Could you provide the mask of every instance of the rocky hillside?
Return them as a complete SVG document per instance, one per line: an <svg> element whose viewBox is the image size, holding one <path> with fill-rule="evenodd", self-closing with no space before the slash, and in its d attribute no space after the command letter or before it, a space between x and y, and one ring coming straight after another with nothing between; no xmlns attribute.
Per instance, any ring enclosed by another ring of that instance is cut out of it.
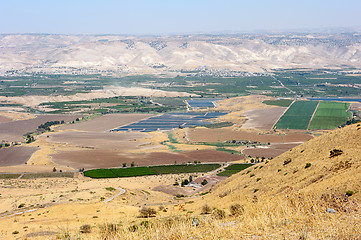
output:
<svg viewBox="0 0 361 240"><path fill-rule="evenodd" d="M236 76L246 72L261 72L277 68L326 68L350 66L355 67L361 67L361 34L349 34L268 34L260 35L254 34L232 35L201 35L150 37L137 37L110 35L0 35L0 74L4 74L8 71L57 73L96 73L100 71L127 74L148 73L152 74L194 72L212 69L220 70L210 74L221 76Z"/></svg>

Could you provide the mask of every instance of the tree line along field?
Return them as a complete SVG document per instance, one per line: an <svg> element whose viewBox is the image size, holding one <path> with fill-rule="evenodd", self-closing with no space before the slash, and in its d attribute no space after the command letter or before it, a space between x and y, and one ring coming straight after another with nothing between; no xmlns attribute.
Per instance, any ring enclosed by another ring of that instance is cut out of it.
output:
<svg viewBox="0 0 361 240"><path fill-rule="evenodd" d="M84 176L94 178L111 178L126 177L145 176L149 175L170 174L190 173L203 172L207 172L212 171L220 167L220 164L180 164L178 165L164 165L158 166L136 167L123 168L105 169L96 169L84 171Z"/></svg>
<svg viewBox="0 0 361 240"><path fill-rule="evenodd" d="M313 101L295 101L279 120L276 124L274 128L283 129L297 129L322 130L333 129L337 127L346 123L353 116L348 110L350 106L350 103L337 102L319 101L321 102Z"/></svg>
<svg viewBox="0 0 361 240"><path fill-rule="evenodd" d="M309 129L312 130L329 129L333 129L343 124L352 117L351 113L347 111L351 104L347 103L335 102L320 102L320 103L314 116L311 122Z"/></svg>
<svg viewBox="0 0 361 240"><path fill-rule="evenodd" d="M279 120L276 124L274 128L281 129L302 129L306 130L308 128L309 122L318 104L318 102L314 101L295 101Z"/></svg>

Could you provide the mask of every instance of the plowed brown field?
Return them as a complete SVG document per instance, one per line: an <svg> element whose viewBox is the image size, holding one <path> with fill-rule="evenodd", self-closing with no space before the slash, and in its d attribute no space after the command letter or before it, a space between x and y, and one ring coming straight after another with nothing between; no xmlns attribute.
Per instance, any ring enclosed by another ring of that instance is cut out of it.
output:
<svg viewBox="0 0 361 240"><path fill-rule="evenodd" d="M230 154L218 151L210 150L202 150L179 153L156 152L143 154L126 154L113 151L97 150L86 150L80 151L64 152L52 155L52 159L55 163L73 167L78 169L83 168L87 169L94 168L100 168L121 167L123 163L127 163L128 167L133 161L136 166L143 166L156 165L180 163L197 161L206 162L227 162L239 160L243 158L242 156Z"/></svg>
<svg viewBox="0 0 361 240"><path fill-rule="evenodd" d="M38 148L34 147L24 147L20 146L18 147L12 147L1 149L0 150L0 167L9 166L11 166L23 164L28 161L31 156L34 152L38 150Z"/></svg>

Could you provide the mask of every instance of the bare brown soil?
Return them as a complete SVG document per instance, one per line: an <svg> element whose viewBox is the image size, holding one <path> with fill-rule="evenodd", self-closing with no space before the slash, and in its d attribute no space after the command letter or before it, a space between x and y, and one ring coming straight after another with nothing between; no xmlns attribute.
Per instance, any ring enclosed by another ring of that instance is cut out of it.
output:
<svg viewBox="0 0 361 240"><path fill-rule="evenodd" d="M153 115L150 114L108 114L110 115L105 115L97 117L87 121L82 122L72 125L64 125L57 128L60 130L66 130L73 129L81 131L105 131L109 130L125 125L135 122L136 122L149 117Z"/></svg>
<svg viewBox="0 0 361 240"><path fill-rule="evenodd" d="M12 120L6 117L2 116L0 116L0 123L2 123L11 122Z"/></svg>
<svg viewBox="0 0 361 240"><path fill-rule="evenodd" d="M227 162L239 160L243 158L242 156L229 154L228 153L212 150L202 150L179 153L156 152L141 154L126 154L108 150L98 150L93 150L76 151L68 152L64 152L52 155L53 162L61 165L70 166L77 169L82 168L88 169L95 168L99 168L122 167L122 163L127 163L128 167L133 161L136 166L144 166L180 163L199 161L203 162Z"/></svg>
<svg viewBox="0 0 361 240"><path fill-rule="evenodd" d="M18 147L12 147L0 149L0 167L11 166L23 164L27 162L33 153L37 151L39 149L35 147L26 147L20 146Z"/></svg>
<svg viewBox="0 0 361 240"><path fill-rule="evenodd" d="M73 115L38 115L37 117L32 119L15 121L3 123L0 123L0 142L1 140L10 141L16 141L18 142L23 141L23 135L29 132L32 132L36 130L38 126L46 122L51 121L59 121L63 120L66 122L72 121L81 116Z"/></svg>
<svg viewBox="0 0 361 240"><path fill-rule="evenodd" d="M271 146L269 147L271 148L250 148L243 150L243 152L245 155L249 155L253 157L259 157L272 158L276 157L289 150L299 145L300 144L275 144Z"/></svg>
<svg viewBox="0 0 361 240"><path fill-rule="evenodd" d="M139 132L85 132L69 131L64 132L60 132L49 135L48 142L64 143L71 144L76 146L107 149L126 150L139 148L139 144L140 145L145 143L140 142L136 142L136 139L145 138L149 136L148 134Z"/></svg>
<svg viewBox="0 0 361 240"><path fill-rule="evenodd" d="M272 129L273 126L283 114L287 108L283 107L275 107L271 108L267 108L250 110L243 113L243 114L247 119L247 120L242 126L243 129L263 129L268 130Z"/></svg>
<svg viewBox="0 0 361 240"><path fill-rule="evenodd" d="M234 131L231 129L215 129L197 128L195 129L188 129L188 137L190 141L195 142L223 142L229 140L242 140L257 141L263 143L276 143L299 142L303 142L313 138L308 134L289 131L288 133L284 134L277 133L273 132L264 133L251 131Z"/></svg>

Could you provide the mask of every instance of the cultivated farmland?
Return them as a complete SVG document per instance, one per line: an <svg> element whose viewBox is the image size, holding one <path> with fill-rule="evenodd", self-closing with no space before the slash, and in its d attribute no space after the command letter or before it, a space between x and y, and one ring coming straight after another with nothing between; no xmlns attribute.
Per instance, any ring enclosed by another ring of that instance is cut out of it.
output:
<svg viewBox="0 0 361 240"><path fill-rule="evenodd" d="M320 103L314 116L310 125L309 129L312 130L329 129L333 129L345 123L352 116L350 112L347 111L350 105L349 103L333 102L328 102L324 101L326 102L320 102Z"/></svg>
<svg viewBox="0 0 361 240"><path fill-rule="evenodd" d="M308 101L296 101L298 102L294 102L286 112L280 119L277 123L275 127L275 128L282 129L302 129L306 130L308 128L309 122L318 104L318 102Z"/></svg>
<svg viewBox="0 0 361 240"><path fill-rule="evenodd" d="M233 164L225 168L225 171L222 172L216 175L220 176L224 176L228 177L241 171L245 169L254 165L255 164Z"/></svg>
<svg viewBox="0 0 361 240"><path fill-rule="evenodd" d="M216 169L220 167L220 164L200 164L196 165L184 164L178 165L168 165L160 166L138 167L125 168L107 169L97 169L86 171L85 170L84 175L89 177L96 178L104 178L125 177L144 176L148 175L171 174L187 173L204 172L208 172Z"/></svg>

